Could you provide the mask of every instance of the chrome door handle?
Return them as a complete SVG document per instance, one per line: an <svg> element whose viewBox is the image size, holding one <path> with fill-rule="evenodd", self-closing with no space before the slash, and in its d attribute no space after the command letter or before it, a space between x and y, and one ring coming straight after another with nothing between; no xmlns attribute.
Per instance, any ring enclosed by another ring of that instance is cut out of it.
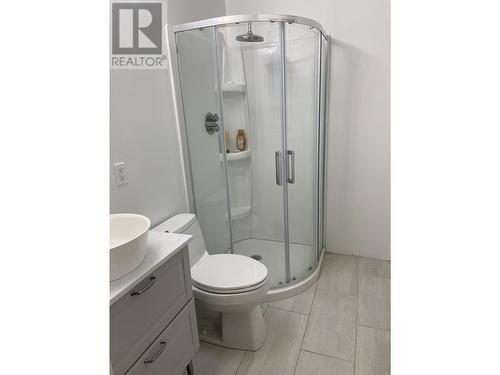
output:
<svg viewBox="0 0 500 375"><path fill-rule="evenodd" d="M281 156L282 153L280 151L276 151L275 154L275 165L276 181L276 185L280 186L282 185L281 178L282 173L281 170L281 164L280 160Z"/></svg>
<svg viewBox="0 0 500 375"><path fill-rule="evenodd" d="M135 296L140 295L150 288L156 281L156 277L152 275L149 278L150 282L148 284L138 291L132 290L130 294L131 296Z"/></svg>
<svg viewBox="0 0 500 375"><path fill-rule="evenodd" d="M295 184L295 151L289 150L288 149L287 154L289 158L289 172L288 183L293 184Z"/></svg>
<svg viewBox="0 0 500 375"><path fill-rule="evenodd" d="M166 347L166 342L165 340L161 340L160 344L161 346L157 353L152 357L150 359L146 359L144 360L144 364L150 364L154 362L160 355L164 350Z"/></svg>

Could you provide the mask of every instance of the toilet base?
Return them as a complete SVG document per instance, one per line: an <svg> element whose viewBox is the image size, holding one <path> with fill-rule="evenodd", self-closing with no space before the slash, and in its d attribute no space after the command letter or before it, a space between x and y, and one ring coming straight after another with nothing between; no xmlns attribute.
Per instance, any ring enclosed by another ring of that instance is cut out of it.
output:
<svg viewBox="0 0 500 375"><path fill-rule="evenodd" d="M266 327L262 312L260 305L257 304L251 308L243 311L222 312L218 317L213 317L213 313L204 314L198 309L198 315L205 315L199 319L207 319L208 314L212 315L212 321L214 318L217 320L211 324L214 330L208 330L204 329L200 326L199 334L200 340L210 343L229 348L242 350L257 351L263 345L266 335Z"/></svg>

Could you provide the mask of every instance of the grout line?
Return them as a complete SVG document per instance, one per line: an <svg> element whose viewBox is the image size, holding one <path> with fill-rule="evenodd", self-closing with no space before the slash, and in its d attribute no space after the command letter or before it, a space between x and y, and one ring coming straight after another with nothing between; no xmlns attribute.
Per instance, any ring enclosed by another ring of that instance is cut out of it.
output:
<svg viewBox="0 0 500 375"><path fill-rule="evenodd" d="M271 308L277 310L289 312L303 315L307 316L310 314L306 313L300 312L288 310L283 308L273 306L269 305L268 308Z"/></svg>
<svg viewBox="0 0 500 375"><path fill-rule="evenodd" d="M319 275L318 278L315 284L315 288L314 290L313 297L311 305L309 309L309 311L308 315L310 315L312 310L312 307L314 303L314 301L316 294L317 289L319 280Z"/></svg>
<svg viewBox="0 0 500 375"><path fill-rule="evenodd" d="M249 352L245 350L244 353L241 358L238 364L238 365L235 370L234 375L236 375L243 361L245 356L245 355Z"/></svg>
<svg viewBox="0 0 500 375"><path fill-rule="evenodd" d="M311 311L312 313L312 307L315 301L318 283L319 283L319 279L321 276L322 271L322 267L321 266L320 272L318 276L318 278L315 284L314 294L309 312L309 314L307 314L307 319L306 326L304 330L304 335L303 333L301 344L297 358L294 369L293 374L295 375L297 370L298 362L300 357L300 353L303 349L303 345L305 337L306 334L309 326Z"/></svg>
<svg viewBox="0 0 500 375"><path fill-rule="evenodd" d="M344 358L341 358L316 352L310 350L302 349L302 351L326 357L333 358L339 360L340 360L355 364L353 363L355 362Z"/></svg>
<svg viewBox="0 0 500 375"><path fill-rule="evenodd" d="M375 327L370 326L362 324L357 324L357 325L362 327L367 328L383 331L387 332L391 332L391 330L390 329L386 329Z"/></svg>
<svg viewBox="0 0 500 375"><path fill-rule="evenodd" d="M354 254L350 253L350 254L339 253L328 251L326 249L325 254L337 255L346 256L358 257L356 258L362 258L377 261L383 262L387 262L391 263L391 259L387 260L381 259L368 257Z"/></svg>

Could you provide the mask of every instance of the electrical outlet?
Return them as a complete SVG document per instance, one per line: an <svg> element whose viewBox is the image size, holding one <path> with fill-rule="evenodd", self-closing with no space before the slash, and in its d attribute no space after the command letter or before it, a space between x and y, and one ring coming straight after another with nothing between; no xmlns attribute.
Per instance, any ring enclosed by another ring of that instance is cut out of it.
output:
<svg viewBox="0 0 500 375"><path fill-rule="evenodd" d="M126 167L125 162L122 162L114 164L114 166L116 181L117 186L125 185L128 182L126 174Z"/></svg>

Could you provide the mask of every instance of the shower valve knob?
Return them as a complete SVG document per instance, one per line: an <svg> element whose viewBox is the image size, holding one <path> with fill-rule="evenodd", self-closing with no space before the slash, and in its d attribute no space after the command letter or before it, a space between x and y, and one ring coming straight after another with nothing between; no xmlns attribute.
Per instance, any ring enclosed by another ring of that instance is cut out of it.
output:
<svg viewBox="0 0 500 375"><path fill-rule="evenodd" d="M219 123L218 125L219 118L217 114L215 113L210 113L210 112L206 114L205 119L205 127L208 134L211 135L219 131Z"/></svg>

